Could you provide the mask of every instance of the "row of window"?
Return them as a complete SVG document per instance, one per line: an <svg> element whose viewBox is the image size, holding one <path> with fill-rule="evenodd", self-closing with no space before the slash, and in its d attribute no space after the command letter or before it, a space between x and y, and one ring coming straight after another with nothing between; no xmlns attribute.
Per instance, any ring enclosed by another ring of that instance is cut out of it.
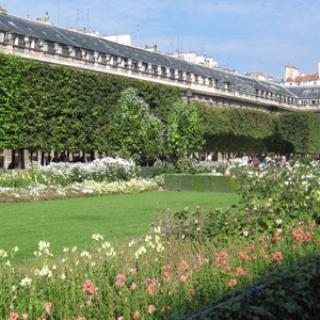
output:
<svg viewBox="0 0 320 320"><path fill-rule="evenodd" d="M71 46L66 46L51 42L22 36L17 34L3 33L0 32L0 42L5 42L13 45L19 47L43 51L52 54L56 54L75 59L84 60L89 63L97 63L129 69L133 71L146 73L156 77L161 76L172 80L185 81L191 83L206 85L217 88L217 89L254 95L261 98L273 100L290 104L294 104L298 103L298 100L291 97L279 95L274 93L257 89L255 92L247 92L243 90L236 89L235 85L231 82L225 81L217 81L216 79L208 78L174 69L165 67L166 66L151 65L145 62L137 61L108 54L100 53L94 51ZM312 101L312 104L319 104L319 101ZM307 102L303 101L298 104L310 104Z"/></svg>

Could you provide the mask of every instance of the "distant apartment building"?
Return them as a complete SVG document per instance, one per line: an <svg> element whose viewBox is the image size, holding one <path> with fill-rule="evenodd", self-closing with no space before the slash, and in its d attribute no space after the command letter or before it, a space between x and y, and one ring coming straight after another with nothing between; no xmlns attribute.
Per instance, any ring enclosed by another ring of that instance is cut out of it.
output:
<svg viewBox="0 0 320 320"><path fill-rule="evenodd" d="M300 73L300 69L294 66L285 66L285 70L284 81L285 86L306 86L304 87L313 86L320 86L320 62L318 65L318 71L317 73L309 74L302 74Z"/></svg>
<svg viewBox="0 0 320 320"><path fill-rule="evenodd" d="M184 52L177 52L169 55L175 58L183 60L188 62L191 63L202 65L204 65L208 67L218 67L218 63L212 57L208 57L203 55L200 55L194 52L182 53Z"/></svg>

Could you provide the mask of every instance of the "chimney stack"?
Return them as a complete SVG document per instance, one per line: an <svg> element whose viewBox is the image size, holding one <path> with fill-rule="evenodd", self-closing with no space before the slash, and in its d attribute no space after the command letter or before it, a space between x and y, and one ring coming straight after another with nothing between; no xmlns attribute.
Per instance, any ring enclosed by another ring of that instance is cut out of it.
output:
<svg viewBox="0 0 320 320"><path fill-rule="evenodd" d="M7 12L7 11L3 5L0 5L0 14L3 13L1 14L6 14Z"/></svg>

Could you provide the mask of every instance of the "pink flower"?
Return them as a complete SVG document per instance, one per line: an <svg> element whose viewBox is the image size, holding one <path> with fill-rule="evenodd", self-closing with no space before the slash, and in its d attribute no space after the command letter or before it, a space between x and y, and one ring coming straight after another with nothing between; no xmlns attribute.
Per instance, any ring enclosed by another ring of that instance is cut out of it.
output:
<svg viewBox="0 0 320 320"><path fill-rule="evenodd" d="M147 289L147 293L150 295L154 295L155 293L155 291L157 287L157 283L153 282L149 284Z"/></svg>
<svg viewBox="0 0 320 320"><path fill-rule="evenodd" d="M188 275L181 275L180 280L180 282L184 284L187 283L188 279Z"/></svg>
<svg viewBox="0 0 320 320"><path fill-rule="evenodd" d="M189 290L189 294L192 299L195 299L196 295L196 290L194 288L190 288Z"/></svg>
<svg viewBox="0 0 320 320"><path fill-rule="evenodd" d="M171 267L169 264L166 264L163 268L164 271L166 272L170 272L172 268Z"/></svg>
<svg viewBox="0 0 320 320"><path fill-rule="evenodd" d="M236 276L240 277L238 276L244 276L245 274L245 273L244 269L240 267L236 267Z"/></svg>
<svg viewBox="0 0 320 320"><path fill-rule="evenodd" d="M188 263L184 260L182 260L180 264L184 272L188 272L190 267Z"/></svg>
<svg viewBox="0 0 320 320"><path fill-rule="evenodd" d="M247 260L248 259L248 255L245 253L241 251L240 251L238 255L238 258L241 260Z"/></svg>
<svg viewBox="0 0 320 320"><path fill-rule="evenodd" d="M140 312L138 311L134 311L133 315L133 319L136 320L140 319Z"/></svg>
<svg viewBox="0 0 320 320"><path fill-rule="evenodd" d="M26 313L24 313L21 315L23 320L27 320L28 318L28 314Z"/></svg>
<svg viewBox="0 0 320 320"><path fill-rule="evenodd" d="M137 273L137 269L135 268L131 268L130 271L131 276L135 276Z"/></svg>
<svg viewBox="0 0 320 320"><path fill-rule="evenodd" d="M83 292L84 292L90 295L94 296L96 292L96 290L94 286L92 281L90 280L85 280L84 284L83 285Z"/></svg>
<svg viewBox="0 0 320 320"><path fill-rule="evenodd" d="M44 307L45 312L49 315L51 315L51 311L52 305L51 303L46 303Z"/></svg>
<svg viewBox="0 0 320 320"><path fill-rule="evenodd" d="M124 317L122 316L120 316L116 319L119 320L124 320Z"/></svg>
<svg viewBox="0 0 320 320"><path fill-rule="evenodd" d="M148 309L148 313L151 315L153 315L155 313L156 309L157 308L153 305L149 305Z"/></svg>
<svg viewBox="0 0 320 320"><path fill-rule="evenodd" d="M163 274L162 278L164 282L166 282L170 280L170 277L169 272L165 271Z"/></svg>
<svg viewBox="0 0 320 320"><path fill-rule="evenodd" d="M305 239L310 241L312 238L312 234L309 232L308 232L304 234L304 237Z"/></svg>
<svg viewBox="0 0 320 320"><path fill-rule="evenodd" d="M279 251L275 252L272 256L272 261L279 261L283 259L283 256L281 252Z"/></svg>
<svg viewBox="0 0 320 320"><path fill-rule="evenodd" d="M87 307L88 306L91 306L92 304L92 302L89 298L86 302Z"/></svg>
<svg viewBox="0 0 320 320"><path fill-rule="evenodd" d="M280 237L280 233L279 232L275 232L273 238L272 237L272 242L275 242L280 240L281 238Z"/></svg>
<svg viewBox="0 0 320 320"><path fill-rule="evenodd" d="M299 241L303 241L303 237L304 231L301 227L292 232L292 236L295 240Z"/></svg>
<svg viewBox="0 0 320 320"><path fill-rule="evenodd" d="M86 320L86 318L82 316L79 316L75 319L78 320Z"/></svg>
<svg viewBox="0 0 320 320"><path fill-rule="evenodd" d="M119 272L116 276L116 285L120 287L121 286L125 285L126 281L126 276L120 273Z"/></svg>
<svg viewBox="0 0 320 320"><path fill-rule="evenodd" d="M230 278L228 282L228 286L229 288L233 287L237 285L237 280L235 279Z"/></svg>
<svg viewBox="0 0 320 320"><path fill-rule="evenodd" d="M130 289L133 293L136 289L137 287L137 284L136 283L132 283L130 287Z"/></svg>
<svg viewBox="0 0 320 320"><path fill-rule="evenodd" d="M260 236L258 240L261 244L262 243L265 241L265 237L264 236Z"/></svg>
<svg viewBox="0 0 320 320"><path fill-rule="evenodd" d="M19 314L14 312L11 312L9 318L9 320L18 320L19 318Z"/></svg>

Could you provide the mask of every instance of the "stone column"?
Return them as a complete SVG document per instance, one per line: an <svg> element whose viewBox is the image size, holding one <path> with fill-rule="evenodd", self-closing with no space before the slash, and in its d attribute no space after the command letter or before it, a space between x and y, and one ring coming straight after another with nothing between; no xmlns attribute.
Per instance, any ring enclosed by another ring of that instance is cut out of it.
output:
<svg viewBox="0 0 320 320"><path fill-rule="evenodd" d="M29 150L25 150L25 148L23 154L24 157L25 169L30 169L32 164L31 161L30 157L30 153Z"/></svg>
<svg viewBox="0 0 320 320"><path fill-rule="evenodd" d="M3 153L4 157L4 169L8 169L9 164L12 162L12 150L8 149L5 149Z"/></svg>

